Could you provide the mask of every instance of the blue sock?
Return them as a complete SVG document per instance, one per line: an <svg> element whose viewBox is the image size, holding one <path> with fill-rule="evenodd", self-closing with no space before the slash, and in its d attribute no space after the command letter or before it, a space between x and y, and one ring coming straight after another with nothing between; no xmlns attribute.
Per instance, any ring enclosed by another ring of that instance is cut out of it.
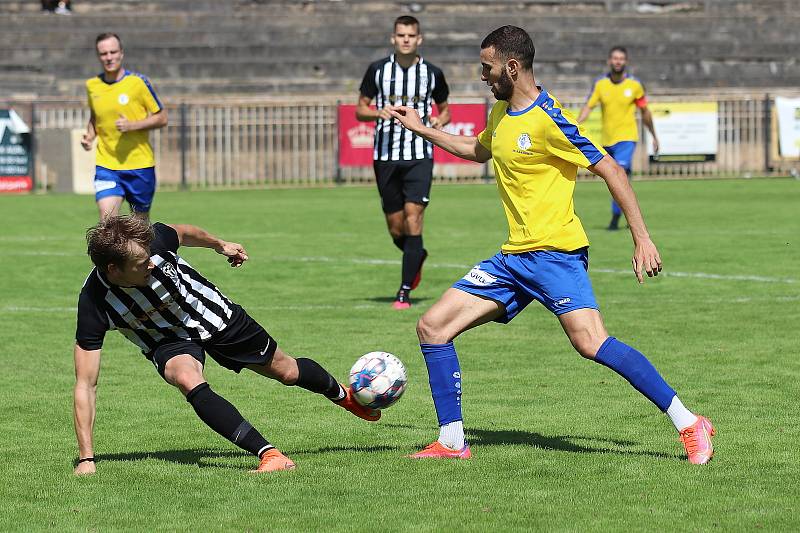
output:
<svg viewBox="0 0 800 533"><path fill-rule="evenodd" d="M620 207L615 200L611 199L611 205L612 215L616 216L620 216L622 213L622 211Z"/></svg>
<svg viewBox="0 0 800 533"><path fill-rule="evenodd" d="M595 357L595 361L613 370L627 380L630 384L658 407L662 412L666 412L676 392L668 385L655 368L642 353L610 336L601 346Z"/></svg>
<svg viewBox="0 0 800 533"><path fill-rule="evenodd" d="M462 420L461 401L461 373L458 358L453 343L452 342L445 344L419 344L427 366L431 391L438 420L440 426L456 421Z"/></svg>

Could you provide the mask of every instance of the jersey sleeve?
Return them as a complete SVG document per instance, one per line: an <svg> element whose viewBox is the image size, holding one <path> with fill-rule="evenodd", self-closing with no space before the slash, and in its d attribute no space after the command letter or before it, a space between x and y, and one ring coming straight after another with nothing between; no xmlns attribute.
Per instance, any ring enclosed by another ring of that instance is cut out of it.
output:
<svg viewBox="0 0 800 533"><path fill-rule="evenodd" d="M373 62L368 68L364 76L359 89L361 95L372 99L376 97L378 93L378 88L375 82L376 67Z"/></svg>
<svg viewBox="0 0 800 533"><path fill-rule="evenodd" d="M141 80L142 84L140 91L140 96L144 106L150 114L155 114L163 109L163 105L158 97L152 84L146 76L136 73L135 75Z"/></svg>
<svg viewBox="0 0 800 533"><path fill-rule="evenodd" d="M586 136L584 130L570 113L558 108L553 108L547 113L551 120L546 129L546 148L549 153L554 156L583 168L593 165L600 161L606 153L601 146Z"/></svg>
<svg viewBox="0 0 800 533"><path fill-rule="evenodd" d="M170 226L156 221L153 226L155 237L151 246L151 254L154 255L162 251L177 252L180 244L178 235L176 230Z"/></svg>
<svg viewBox="0 0 800 533"><path fill-rule="evenodd" d="M78 346L85 350L97 350L102 348L105 334L110 328L107 315L101 309L97 301L91 280L87 280L80 294L78 304L77 325L75 338ZM92 276L95 275L93 271Z"/></svg>
<svg viewBox="0 0 800 533"><path fill-rule="evenodd" d="M445 102L449 96L449 87L447 84L443 71L437 67L433 74L435 82L433 91L431 93L433 100L438 104Z"/></svg>
<svg viewBox="0 0 800 533"><path fill-rule="evenodd" d="M591 108L594 108L600 101L600 96L598 88L598 79L593 84L592 88L586 102L586 105Z"/></svg>

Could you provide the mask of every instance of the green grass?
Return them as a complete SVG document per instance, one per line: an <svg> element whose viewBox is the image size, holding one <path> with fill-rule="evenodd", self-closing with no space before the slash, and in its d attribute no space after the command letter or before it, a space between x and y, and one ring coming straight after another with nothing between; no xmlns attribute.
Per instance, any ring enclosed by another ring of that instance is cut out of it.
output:
<svg viewBox="0 0 800 533"><path fill-rule="evenodd" d="M800 530L800 425L797 417L800 338L800 181L770 180L639 182L636 186L650 230L663 256L666 275L638 286L629 271L631 244L626 232L606 233L608 195L600 182L579 182L575 202L592 242L592 280L610 332L648 355L689 407L709 416L718 428L715 459L707 468L688 465L669 421L614 373L575 355L554 318L535 303L508 326L488 325L466 333L457 342L464 375L464 414L475 459L464 462L413 462L403 457L436 437L435 416L414 331L415 319L475 262L496 252L507 230L495 189L490 185L436 187L426 220L425 243L431 254L413 309L395 313L388 303L399 281L399 255L385 232L376 192L370 188L159 193L153 218L174 223L192 223L247 246L252 261L235 271L209 250L183 249L183 255L263 324L289 353L314 357L342 380L357 355L381 348L401 356L411 376L406 396L375 425L360 421L320 397L249 374L235 375L208 361L208 381L298 464L297 471L254 477L245 472L256 461L206 428L176 390L165 384L132 344L111 331L104 347L95 433L98 474L85 479L72 476L76 447L72 424L72 350L77 295L90 266L84 252L83 231L97 218L92 198L60 195L0 197L0 321L0 406L0 530L359 531L490 531Z"/></svg>

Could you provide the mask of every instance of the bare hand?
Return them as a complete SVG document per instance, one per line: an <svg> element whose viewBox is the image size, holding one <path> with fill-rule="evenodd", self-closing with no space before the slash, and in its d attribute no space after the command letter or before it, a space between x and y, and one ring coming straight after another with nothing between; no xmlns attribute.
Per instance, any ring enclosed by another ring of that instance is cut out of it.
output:
<svg viewBox="0 0 800 533"><path fill-rule="evenodd" d="M124 115L120 114L118 119L115 121L115 125L118 131L125 132L132 131L132 124Z"/></svg>
<svg viewBox="0 0 800 533"><path fill-rule="evenodd" d="M654 155L658 155L660 146L657 138L653 136L652 139L652 143L653 151Z"/></svg>
<svg viewBox="0 0 800 533"><path fill-rule="evenodd" d="M91 151L95 136L88 133L84 133L80 141L81 145L85 151Z"/></svg>
<svg viewBox="0 0 800 533"><path fill-rule="evenodd" d="M391 112L397 107L390 105L388 105L378 110L377 115L378 119L388 120L392 118Z"/></svg>
<svg viewBox="0 0 800 533"><path fill-rule="evenodd" d="M96 473L96 469L95 462L91 461L86 462L78 463L74 470L74 473L76 476L89 475Z"/></svg>
<svg viewBox="0 0 800 533"><path fill-rule="evenodd" d="M239 267L249 258L245 250L241 244L223 241L220 249L217 249L217 252L227 257L231 267Z"/></svg>
<svg viewBox="0 0 800 533"><path fill-rule="evenodd" d="M648 277L657 276L662 269L662 264L660 256L655 245L649 238L639 243L636 243L634 254L632 261L633 269L639 283L644 282L642 271L646 272Z"/></svg>
<svg viewBox="0 0 800 533"><path fill-rule="evenodd" d="M404 106L400 106L392 109L391 112L392 116L396 119L407 129L413 132L419 132L425 127L418 113L415 109Z"/></svg>
<svg viewBox="0 0 800 533"><path fill-rule="evenodd" d="M438 117L431 117L430 122L431 127L438 130L441 130L444 126L442 123L441 119L437 116Z"/></svg>

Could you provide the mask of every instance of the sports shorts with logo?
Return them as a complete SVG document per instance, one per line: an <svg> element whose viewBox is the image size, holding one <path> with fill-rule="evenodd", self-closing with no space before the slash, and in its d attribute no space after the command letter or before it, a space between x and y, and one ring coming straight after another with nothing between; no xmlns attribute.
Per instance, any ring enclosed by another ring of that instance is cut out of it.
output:
<svg viewBox="0 0 800 533"><path fill-rule="evenodd" d="M113 170L96 165L96 172L94 180L95 194L96 201L109 196L120 196L125 198L130 205L132 210L139 212L149 212L151 207L156 188L156 177L154 167L130 170Z"/></svg>
<svg viewBox="0 0 800 533"><path fill-rule="evenodd" d="M219 365L238 373L249 364L263 365L272 359L278 344L259 323L251 317L239 306L234 304L231 318L227 327L219 333L204 341L196 341L184 339L175 339L167 340L145 355L155 366L159 373L163 378L166 363L175 356L186 354L205 364L205 354L210 355Z"/></svg>
<svg viewBox="0 0 800 533"><path fill-rule="evenodd" d="M536 299L556 316L582 308L598 309L588 274L588 247L570 252L541 250L516 254L499 253L477 265L461 279L453 284L454 288L499 302L505 306L506 314L495 320L502 323L508 323L531 302Z"/></svg>
<svg viewBox="0 0 800 533"><path fill-rule="evenodd" d="M373 165L377 184L382 203L383 213L391 213L403 210L405 201L428 206L432 180L433 162L431 158L407 161L382 161L376 160Z"/></svg>

